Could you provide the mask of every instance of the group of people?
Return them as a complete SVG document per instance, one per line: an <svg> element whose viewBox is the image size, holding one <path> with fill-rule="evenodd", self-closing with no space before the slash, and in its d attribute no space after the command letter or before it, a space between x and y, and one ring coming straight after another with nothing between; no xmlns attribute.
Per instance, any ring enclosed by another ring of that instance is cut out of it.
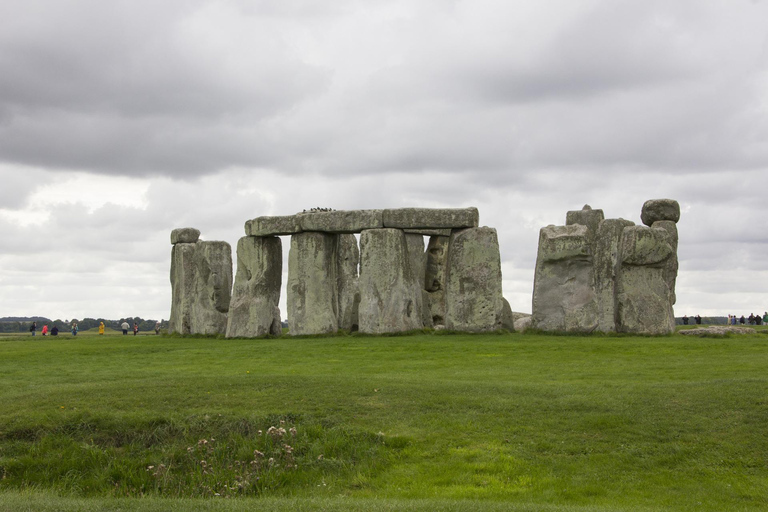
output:
<svg viewBox="0 0 768 512"><path fill-rule="evenodd" d="M696 325L701 325L702 321L702 318L698 314L694 317L694 321ZM683 324L685 325L689 325L689 319L686 314L683 318Z"/></svg>
<svg viewBox="0 0 768 512"><path fill-rule="evenodd" d="M44 324L41 330L42 336L50 335L56 337L59 333L59 329L55 323L49 331L48 324ZM127 335L128 331L131 327L125 320L121 325L123 335ZM37 322L33 321L29 329L29 330L34 337L37 331ZM72 335L76 336L79 330L77 322L73 322L71 328ZM105 326L104 322L100 322L98 329L99 335L105 335ZM136 336L139 331L138 323L134 322L133 327L133 335ZM155 329L156 334L160 334L161 322L156 322Z"/></svg>
<svg viewBox="0 0 768 512"><path fill-rule="evenodd" d="M751 314L747 318L743 315L739 318L736 317L736 315L728 315L728 325L734 325L739 324L744 325L748 323L750 325L757 325L768 324L768 312L765 312L763 316Z"/></svg>
<svg viewBox="0 0 768 512"><path fill-rule="evenodd" d="M54 323L49 331L48 324L44 324L41 330L42 337L50 334L52 336L58 336L59 332L59 327ZM79 330L77 322L73 322L70 329L73 336L75 336L78 334ZM32 323L29 329L33 337L36 335L37 325L36 321Z"/></svg>

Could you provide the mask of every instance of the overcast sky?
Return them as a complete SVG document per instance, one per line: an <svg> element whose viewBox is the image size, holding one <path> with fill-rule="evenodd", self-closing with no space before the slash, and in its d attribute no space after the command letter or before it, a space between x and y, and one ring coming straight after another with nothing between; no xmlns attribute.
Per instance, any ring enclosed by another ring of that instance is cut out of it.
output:
<svg viewBox="0 0 768 512"><path fill-rule="evenodd" d="M587 205L603 209L607 218L622 217L640 223L641 205L649 198L674 198L681 204L677 316L744 314L768 309L768 0L333 0L230 0L0 0L0 316L168 318L170 310L170 231L178 227L197 227L205 240L225 240L235 248L247 218L289 214L308 208L479 207L481 224L496 228L500 237L504 293L515 311L529 312L539 229L549 224L563 225L567 211Z"/></svg>

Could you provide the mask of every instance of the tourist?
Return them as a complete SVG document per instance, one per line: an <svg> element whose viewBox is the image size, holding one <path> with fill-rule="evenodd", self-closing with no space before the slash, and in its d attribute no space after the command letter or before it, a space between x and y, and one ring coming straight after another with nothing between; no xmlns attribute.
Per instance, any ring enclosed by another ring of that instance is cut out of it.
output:
<svg viewBox="0 0 768 512"><path fill-rule="evenodd" d="M689 323L689 319L686 314L683 318L682 320L684 325L688 325Z"/></svg>
<svg viewBox="0 0 768 512"><path fill-rule="evenodd" d="M99 335L104 335L105 329L105 325L103 321L101 321L99 327Z"/></svg>
<svg viewBox="0 0 768 512"><path fill-rule="evenodd" d="M768 312L765 312L762 318L764 324L768 324Z"/></svg>
<svg viewBox="0 0 768 512"><path fill-rule="evenodd" d="M695 322L697 325L701 325L702 321L702 318L697 314L695 318Z"/></svg>
<svg viewBox="0 0 768 512"><path fill-rule="evenodd" d="M46 336L48 332L48 327L46 323L43 327L41 332L42 336Z"/></svg>
<svg viewBox="0 0 768 512"><path fill-rule="evenodd" d="M762 324L762 317L761 319L760 315L755 315L755 322L758 326Z"/></svg>
<svg viewBox="0 0 768 512"><path fill-rule="evenodd" d="M121 327L123 335L127 335L128 330L130 326L129 325L125 320L121 325Z"/></svg>
<svg viewBox="0 0 768 512"><path fill-rule="evenodd" d="M73 322L71 327L71 331L73 336L76 336L79 330L78 327L77 322Z"/></svg>
<svg viewBox="0 0 768 512"><path fill-rule="evenodd" d="M742 326L743 325L746 323L746 320L744 316L742 315L739 320L739 322Z"/></svg>
<svg viewBox="0 0 768 512"><path fill-rule="evenodd" d="M754 313L753 315L752 312L748 318L748 322L750 325L754 325L755 319Z"/></svg>
<svg viewBox="0 0 768 512"><path fill-rule="evenodd" d="M57 336L59 332L58 326L54 325L51 330L50 334L52 335L50 336Z"/></svg>
<svg viewBox="0 0 768 512"><path fill-rule="evenodd" d="M159 335L161 326L161 324L158 320L158 322L156 322L155 329L156 335Z"/></svg>
<svg viewBox="0 0 768 512"><path fill-rule="evenodd" d="M29 331L31 332L32 336L34 336L36 335L36 331L37 325L36 327L36 322L33 321L31 325L30 326Z"/></svg>
<svg viewBox="0 0 768 512"><path fill-rule="evenodd" d="M136 336L139 330L138 325L135 321L133 328L133 335Z"/></svg>

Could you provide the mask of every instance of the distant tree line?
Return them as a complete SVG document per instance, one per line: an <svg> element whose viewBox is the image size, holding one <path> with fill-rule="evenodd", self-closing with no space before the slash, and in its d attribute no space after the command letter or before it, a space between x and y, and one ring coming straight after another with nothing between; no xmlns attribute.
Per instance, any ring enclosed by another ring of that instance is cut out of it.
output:
<svg viewBox="0 0 768 512"><path fill-rule="evenodd" d="M139 317L128 317L117 320L109 320L101 318L89 318L65 320L58 319L52 320L45 317L5 317L0 319L0 333L29 332L29 328L32 322L37 322L38 332L46 323L50 327L57 325L61 329L67 329L73 322L77 322L79 330L83 331L98 327L102 321L107 328L111 328L117 330L121 329L121 325L125 320L132 328L134 323L137 323L140 331L147 331L154 330L157 320L153 319L143 319ZM161 322L161 328L168 329L168 321L165 320Z"/></svg>

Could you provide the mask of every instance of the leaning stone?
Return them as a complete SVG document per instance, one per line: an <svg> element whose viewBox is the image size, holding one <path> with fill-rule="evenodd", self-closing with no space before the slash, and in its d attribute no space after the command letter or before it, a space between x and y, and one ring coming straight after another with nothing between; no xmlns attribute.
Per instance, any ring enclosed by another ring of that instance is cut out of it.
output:
<svg viewBox="0 0 768 512"><path fill-rule="evenodd" d="M416 208L388 209L383 211L383 223L385 228L419 229L443 229L448 228L453 229L477 227L479 222L479 214L477 208L471 207L460 209L438 209Z"/></svg>
<svg viewBox="0 0 768 512"><path fill-rule="evenodd" d="M382 210L352 210L348 211L309 212L296 215L300 220L303 231L323 232L334 233L358 233L367 229L376 229L382 227Z"/></svg>
<svg viewBox="0 0 768 512"><path fill-rule="evenodd" d="M598 326L598 311L590 236L588 228L583 225L576 224L569 226L547 226L540 230L539 245L535 270L532 309L532 327L546 331L589 332Z"/></svg>
<svg viewBox="0 0 768 512"><path fill-rule="evenodd" d="M282 274L282 245L279 237L244 237L239 240L237 248L237 268L228 317L226 337L257 337L269 334L279 336L282 332L279 304Z"/></svg>
<svg viewBox="0 0 768 512"><path fill-rule="evenodd" d="M670 199L657 199L646 201L642 207L641 218L642 222L647 226L652 226L655 221L668 220L677 223L680 218L680 206L677 201Z"/></svg>
<svg viewBox="0 0 768 512"><path fill-rule="evenodd" d="M247 236L273 236L290 235L298 233L302 231L298 216L292 215L290 216L271 216L259 217L245 222L245 232Z"/></svg>
<svg viewBox="0 0 768 512"><path fill-rule="evenodd" d="M619 251L623 230L627 227L635 225L630 221L619 219L606 219L600 222L596 234L594 248L595 291L598 305L598 321L597 332L616 332L616 292L615 285L621 262Z"/></svg>
<svg viewBox="0 0 768 512"><path fill-rule="evenodd" d="M169 332L177 332L181 334L226 334L227 316L230 304L232 284L232 268L231 247L227 242L199 241L195 243L180 243L173 246L171 261L171 275L172 295L171 316L169 322Z"/></svg>
<svg viewBox="0 0 768 512"><path fill-rule="evenodd" d="M360 238L361 260L359 283L360 296L359 315L360 332L375 334L406 331L422 328L421 313L417 306L421 299L420 293L416 297L417 284L413 282L413 276L404 233L398 229L384 229L363 230Z"/></svg>
<svg viewBox="0 0 768 512"><path fill-rule="evenodd" d="M446 329L473 332L488 332L500 329L503 307L501 265L496 229L485 227L480 227L455 231L450 238L446 276Z"/></svg>
<svg viewBox="0 0 768 512"><path fill-rule="evenodd" d="M338 328L349 331L357 331L359 326L358 309L360 298L358 287L358 272L360 255L356 236L351 234L342 234L337 236L336 256L337 264L338 288L339 305L338 310Z"/></svg>
<svg viewBox="0 0 768 512"><path fill-rule="evenodd" d="M193 228L180 228L174 229L171 233L171 244L184 243L194 243L198 241L200 236L200 230Z"/></svg>
<svg viewBox="0 0 768 512"><path fill-rule="evenodd" d="M600 223L605 217L602 209L593 210L589 205L585 205L582 210L574 211L568 211L566 215L566 225L575 225L573 224L583 225L587 227L593 236L596 234Z"/></svg>
<svg viewBox="0 0 768 512"><path fill-rule="evenodd" d="M450 237L452 229L448 228L442 229L402 229L407 234L417 234L425 236L439 236Z"/></svg>
<svg viewBox="0 0 768 512"><path fill-rule="evenodd" d="M287 300L289 335L309 335L338 332L338 296L336 250L336 236L331 234L312 232L297 233L291 237L291 247L289 253L289 262L287 292Z"/></svg>

